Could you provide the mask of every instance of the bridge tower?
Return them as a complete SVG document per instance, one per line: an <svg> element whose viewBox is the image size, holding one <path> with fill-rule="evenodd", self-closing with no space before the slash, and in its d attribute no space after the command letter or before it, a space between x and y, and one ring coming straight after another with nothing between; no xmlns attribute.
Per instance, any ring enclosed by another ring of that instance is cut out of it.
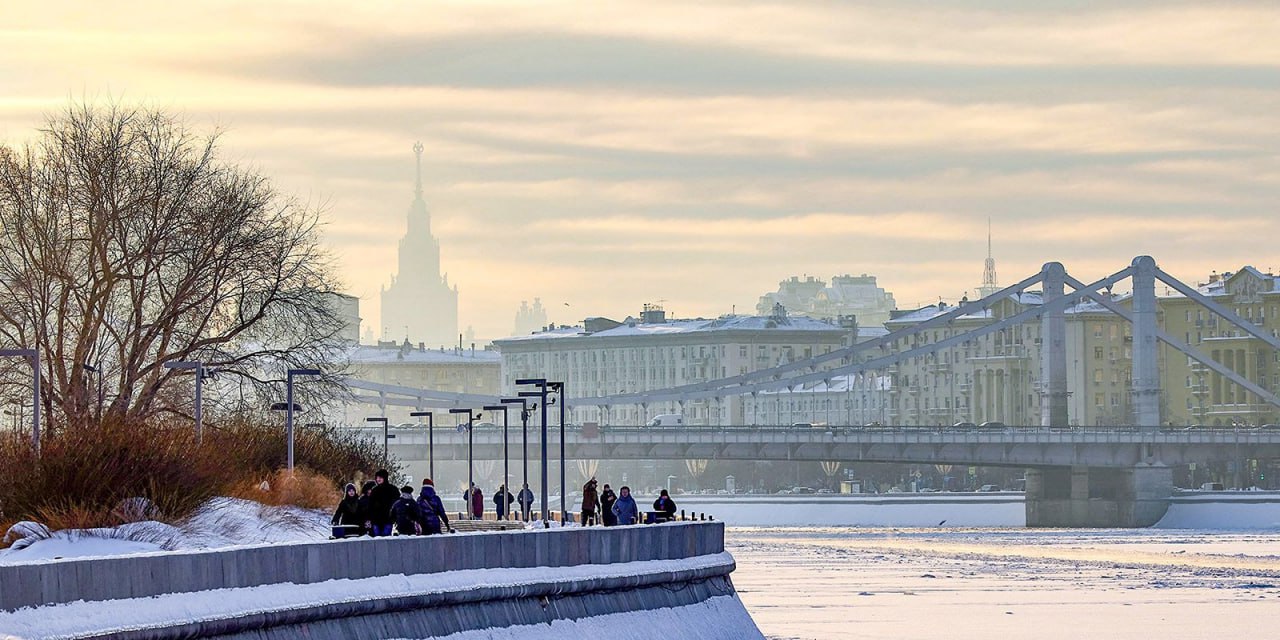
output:
<svg viewBox="0 0 1280 640"><path fill-rule="evenodd" d="M1160 378L1158 365L1157 322L1157 305L1155 286L1156 262L1149 256L1139 256L1132 262L1133 308L1132 387L1135 424L1140 427L1151 429L1159 428L1161 424L1160 406Z"/></svg>
<svg viewBox="0 0 1280 640"><path fill-rule="evenodd" d="M1041 426L1068 426L1068 406L1065 309L1057 307L1043 314L1041 321L1042 346L1041 351ZM1051 302L1064 296L1066 270L1060 262L1051 262L1044 265L1042 272L1043 304L1047 308Z"/></svg>

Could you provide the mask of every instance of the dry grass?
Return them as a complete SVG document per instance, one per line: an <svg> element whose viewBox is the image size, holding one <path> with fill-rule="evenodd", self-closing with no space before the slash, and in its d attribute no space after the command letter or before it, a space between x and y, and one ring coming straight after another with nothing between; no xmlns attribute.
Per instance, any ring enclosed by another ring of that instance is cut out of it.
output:
<svg viewBox="0 0 1280 640"><path fill-rule="evenodd" d="M63 430L45 441L38 460L25 441L0 437L0 522L38 521L55 530L109 527L146 520L179 523L215 495L231 495L274 505L294 505L307 508L332 508L345 481L383 467L396 471L399 466L382 459L380 448L336 429L310 429L299 431L295 446L296 471L292 477L278 468L285 462L286 445L278 427L240 421L209 429L203 443L197 443L189 423L105 424L74 430ZM270 490L257 489L265 479Z"/></svg>

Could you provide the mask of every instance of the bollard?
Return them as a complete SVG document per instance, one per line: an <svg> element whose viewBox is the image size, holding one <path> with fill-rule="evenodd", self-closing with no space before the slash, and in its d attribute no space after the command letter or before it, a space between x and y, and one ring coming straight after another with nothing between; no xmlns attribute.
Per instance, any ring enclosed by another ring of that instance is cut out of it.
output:
<svg viewBox="0 0 1280 640"><path fill-rule="evenodd" d="M683 521L686 519L685 516L685 510L682 509L681 511L680 520Z"/></svg>

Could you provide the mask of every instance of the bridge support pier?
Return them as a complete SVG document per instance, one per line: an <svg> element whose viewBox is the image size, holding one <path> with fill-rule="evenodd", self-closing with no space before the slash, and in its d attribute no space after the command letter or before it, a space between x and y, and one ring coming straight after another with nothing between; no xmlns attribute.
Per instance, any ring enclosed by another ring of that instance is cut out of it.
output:
<svg viewBox="0 0 1280 640"><path fill-rule="evenodd" d="M1173 491L1172 470L1161 464L1141 464L1128 468L1112 468L1077 466L1028 469L1026 473L1026 522L1028 527L1065 527L1135 528L1152 526L1164 516Z"/></svg>

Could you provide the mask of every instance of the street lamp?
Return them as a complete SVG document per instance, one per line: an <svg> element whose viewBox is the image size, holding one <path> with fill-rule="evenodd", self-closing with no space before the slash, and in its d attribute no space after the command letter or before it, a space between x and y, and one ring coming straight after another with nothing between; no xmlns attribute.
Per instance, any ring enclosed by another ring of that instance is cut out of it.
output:
<svg viewBox="0 0 1280 640"><path fill-rule="evenodd" d="M487 411L501 411L503 416L503 483L499 493L504 494L509 491L509 444L508 429L509 425L507 409L509 408L504 404L487 405L482 408ZM500 495L498 501L505 504L504 511L507 517L506 519L510 519L510 503L506 502L506 495Z"/></svg>
<svg viewBox="0 0 1280 640"><path fill-rule="evenodd" d="M39 352L35 349L0 349L0 357L25 357L30 363L33 370L33 383L32 387L33 411L32 437L33 449L38 457L40 452L40 421L41 411L40 398L41 378Z"/></svg>
<svg viewBox="0 0 1280 640"><path fill-rule="evenodd" d="M543 378L529 378L525 379L517 379L515 385L520 386L535 385L539 387L539 391L520 391L517 396L524 397L540 397L541 421L541 517L545 527L549 518L548 495L548 473L547 464L548 460L547 439L547 416L546 405L548 389L547 381Z"/></svg>
<svg viewBox="0 0 1280 640"><path fill-rule="evenodd" d="M192 370L195 374L195 394L194 417L198 443L202 441L203 432L202 413L202 387L206 372L201 361L172 361L164 363L164 368L178 370Z"/></svg>
<svg viewBox="0 0 1280 640"><path fill-rule="evenodd" d="M395 438L395 435L389 434L388 427L388 419L385 417L367 417L365 422L380 422L383 424L384 436L384 461L389 460L389 439Z"/></svg>
<svg viewBox="0 0 1280 640"><path fill-rule="evenodd" d="M560 443L560 477L561 499L561 523L565 522L567 515L567 503L568 495L566 477L566 467L565 418L567 403L567 398L565 394L565 382L549 382L548 387L559 393L558 402L560 406L559 435Z"/></svg>
<svg viewBox="0 0 1280 640"><path fill-rule="evenodd" d="M434 471L434 457L433 434L433 415L431 411L416 411L409 414L412 417L426 417L428 429L429 467L428 476L434 480L435 476Z"/></svg>
<svg viewBox="0 0 1280 640"><path fill-rule="evenodd" d="M528 485L528 420L531 410L538 408L536 402L531 409L526 398L504 398L500 401L505 404L521 404L522 434L522 448L523 474L522 489Z"/></svg>
<svg viewBox="0 0 1280 640"><path fill-rule="evenodd" d="M453 408L448 411L452 414L466 414L467 418L466 425L466 429L468 433L468 468L467 503L465 506L467 510L468 519L474 519L474 514L471 503L474 499L474 480L473 457L474 431L474 420L479 419L483 414L473 414L472 408Z"/></svg>
<svg viewBox="0 0 1280 640"><path fill-rule="evenodd" d="M287 373L286 386L286 413L287 449L287 467L291 474L294 468L294 440L293 415L295 408L293 393L293 377L298 376L321 376L321 371L317 369L289 369Z"/></svg>

